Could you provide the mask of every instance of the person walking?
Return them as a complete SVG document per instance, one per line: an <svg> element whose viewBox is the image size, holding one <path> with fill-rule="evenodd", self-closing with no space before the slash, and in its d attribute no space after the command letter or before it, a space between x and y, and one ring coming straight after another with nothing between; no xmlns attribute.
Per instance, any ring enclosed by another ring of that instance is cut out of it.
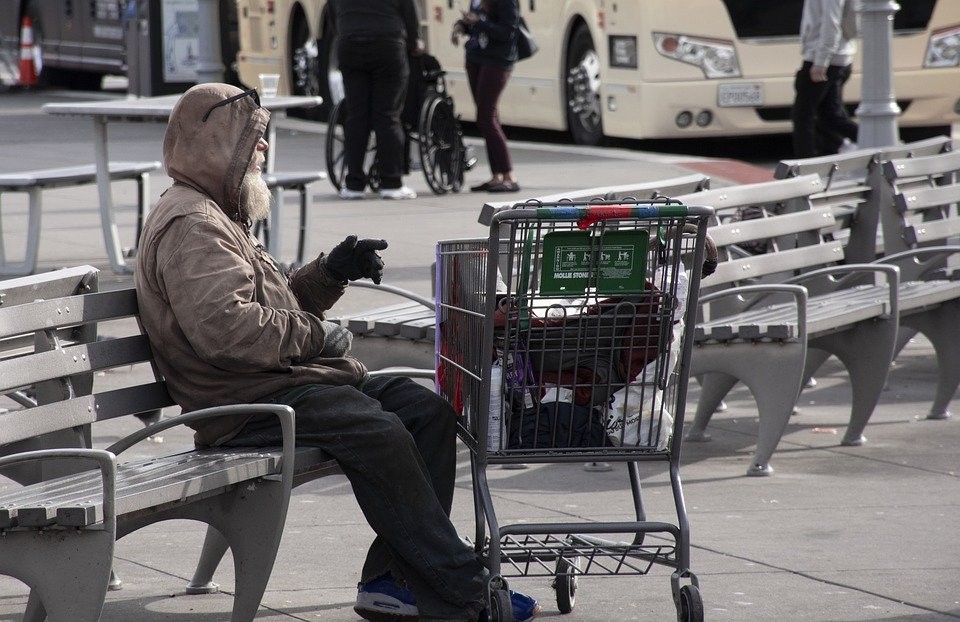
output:
<svg viewBox="0 0 960 622"><path fill-rule="evenodd" d="M243 91L231 85L207 83L189 88L172 111L163 142L164 168L173 181L147 217L138 249L135 282L142 324L170 393L185 412L220 405L257 402L291 405L295 412L296 445L320 448L335 459L349 480L361 510L376 534L362 568L355 611L366 620L400 622L439 620L474 622L485 614L488 571L472 547L462 541L450 519L456 473L456 411L440 395L404 376L370 377L363 363L350 356L351 332L324 319L324 313L344 294L349 282L367 278L380 284L384 266L380 253L388 242L352 235L291 274L285 274L251 233L251 225L268 214L271 194L260 175L268 145L263 137L270 114L260 106L256 90ZM282 443L277 420L268 416L207 418L192 425L198 447L275 446ZM536 600L515 592L510 597L516 621L530 620L541 610Z"/></svg>
<svg viewBox="0 0 960 622"><path fill-rule="evenodd" d="M851 66L856 50L855 39L858 29L854 0L804 0L800 30L802 65L795 78L795 99L792 111L794 157L805 158L855 149L859 126L848 116L843 106L842 93L844 85L851 75Z"/></svg>
<svg viewBox="0 0 960 622"><path fill-rule="evenodd" d="M376 135L376 161L380 183L379 196L384 199L415 199L417 193L402 183L402 175L406 172L405 135L400 116L405 99L410 68L407 56L423 54L424 45L419 35L419 19L414 0L334 0L332 13L338 35L338 57L344 85L346 112L344 131L347 176L338 196L344 199L363 199L368 182L364 161L371 131Z"/></svg>
<svg viewBox="0 0 960 622"><path fill-rule="evenodd" d="M518 0L471 0L469 12L464 13L462 18L455 23L451 37L453 44L457 45L461 36L468 36L465 45L465 66L472 96L476 106L476 121L478 129L484 140L492 179L470 188L476 192L518 192L520 187L513 173L511 159L506 139L498 115L498 103L501 95L508 82L514 65L518 61L516 41L520 12Z"/></svg>

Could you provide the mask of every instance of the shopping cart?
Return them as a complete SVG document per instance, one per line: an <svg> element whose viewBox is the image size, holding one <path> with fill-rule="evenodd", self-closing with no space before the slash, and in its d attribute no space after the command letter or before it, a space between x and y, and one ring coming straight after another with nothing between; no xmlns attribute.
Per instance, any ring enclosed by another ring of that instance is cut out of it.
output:
<svg viewBox="0 0 960 622"><path fill-rule="evenodd" d="M679 472L679 459L692 341L685 336L694 323L700 272L703 261L707 221L713 210L664 200L636 205L613 201L519 204L494 216L487 239L439 241L437 249L438 383L441 392L460 411L460 438L470 450L476 518L475 550L487 559L490 573L487 594L492 620L513 622L506 577L553 577L559 611L571 612L580 575L646 575L655 564L674 568L670 585L680 621L702 621L703 605L697 577L690 569L690 539ZM593 461L626 463L633 496L636 520L499 524L486 472L490 465ZM640 488L640 463L668 463L677 523L647 521Z"/></svg>

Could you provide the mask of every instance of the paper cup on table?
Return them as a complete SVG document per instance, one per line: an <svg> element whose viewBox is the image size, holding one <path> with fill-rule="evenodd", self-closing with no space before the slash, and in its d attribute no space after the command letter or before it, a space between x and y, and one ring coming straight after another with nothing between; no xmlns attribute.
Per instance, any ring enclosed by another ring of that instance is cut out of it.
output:
<svg viewBox="0 0 960 622"><path fill-rule="evenodd" d="M264 97L276 97L280 78L279 74L266 74L260 73L259 77L261 88L261 95Z"/></svg>

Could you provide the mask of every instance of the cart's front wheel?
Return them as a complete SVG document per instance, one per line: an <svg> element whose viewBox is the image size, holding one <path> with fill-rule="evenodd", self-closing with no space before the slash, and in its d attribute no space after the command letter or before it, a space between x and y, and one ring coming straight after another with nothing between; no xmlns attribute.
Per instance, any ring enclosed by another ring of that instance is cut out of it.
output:
<svg viewBox="0 0 960 622"><path fill-rule="evenodd" d="M703 622L704 618L704 613L702 597L699 588L692 584L684 586L680 589L678 607L678 622Z"/></svg>
<svg viewBox="0 0 960 622"><path fill-rule="evenodd" d="M509 590L495 590L491 596L491 609L489 618L489 622L514 622L511 600Z"/></svg>
<svg viewBox="0 0 960 622"><path fill-rule="evenodd" d="M571 613L575 605L575 597L578 584L578 576L577 578L578 566L576 561L572 563L565 558L560 557L557 561L554 587L556 591L556 597L558 608L561 614Z"/></svg>

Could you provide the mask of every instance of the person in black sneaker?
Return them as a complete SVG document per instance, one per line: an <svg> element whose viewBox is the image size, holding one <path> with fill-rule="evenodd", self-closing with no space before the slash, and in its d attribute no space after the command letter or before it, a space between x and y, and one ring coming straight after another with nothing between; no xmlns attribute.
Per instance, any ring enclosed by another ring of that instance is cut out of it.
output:
<svg viewBox="0 0 960 622"><path fill-rule="evenodd" d="M518 0L471 0L470 11L455 23L451 37L452 42L457 45L461 36L468 36L465 45L465 66L471 91L476 107L476 121L478 129L484 139L492 176L490 180L470 188L475 192L516 192L521 189L514 176L507 141L499 120L497 107L501 95L508 82L514 65L518 59L516 41L520 15Z"/></svg>
<svg viewBox="0 0 960 622"><path fill-rule="evenodd" d="M419 35L419 19L414 0L333 0L332 13L338 35L338 61L343 78L347 116L344 125L344 132L347 175L339 196L344 199L363 199L368 179L363 166L371 130L376 136L376 155L380 181L380 197L386 199L415 199L417 193L403 184L405 140L400 116L405 98L410 69L407 55L421 55L425 47Z"/></svg>

